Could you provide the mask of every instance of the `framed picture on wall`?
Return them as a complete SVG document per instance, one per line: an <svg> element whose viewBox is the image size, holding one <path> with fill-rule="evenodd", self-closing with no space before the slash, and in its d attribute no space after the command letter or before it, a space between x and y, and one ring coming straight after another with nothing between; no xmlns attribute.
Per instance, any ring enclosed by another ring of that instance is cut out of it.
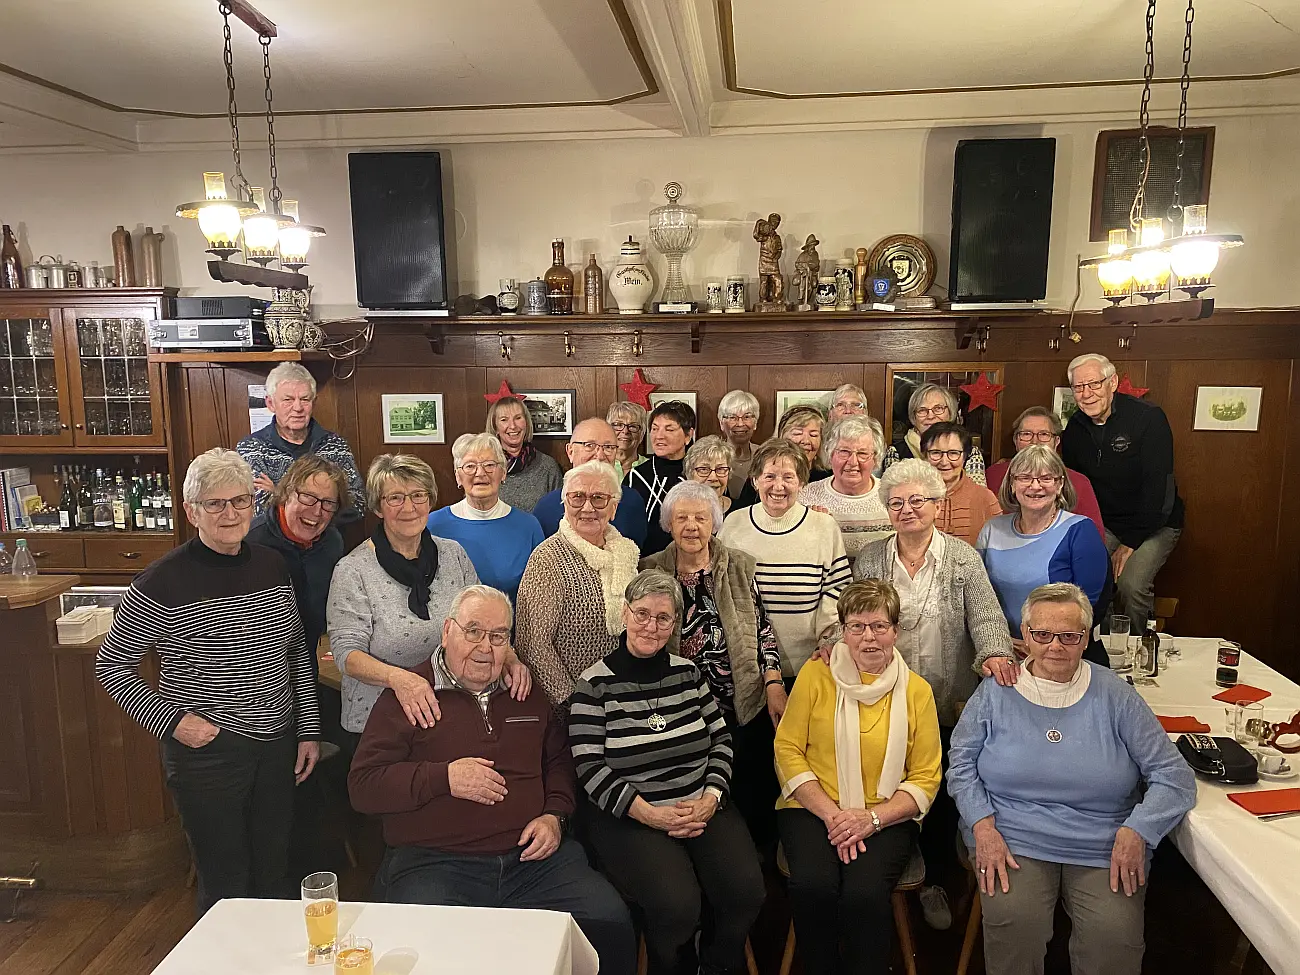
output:
<svg viewBox="0 0 1300 975"><path fill-rule="evenodd" d="M1059 418L1063 426L1067 424L1072 415L1079 409L1071 387L1059 387L1054 388L1053 404L1052 408Z"/></svg>
<svg viewBox="0 0 1300 975"><path fill-rule="evenodd" d="M442 444L446 442L446 424L442 393L382 394L381 405L385 443L423 443Z"/></svg>
<svg viewBox="0 0 1300 975"><path fill-rule="evenodd" d="M970 432L975 442L989 461L995 458L1001 433L1001 413L983 405L971 408L969 395L959 387L975 383L982 373L990 383L1002 384L1003 368L1001 364L973 368L969 363L888 364L886 378L886 414L882 422L889 442L894 443L903 439L911 425L908 407L911 396L922 385L932 383L951 391L957 399L959 416L954 418Z"/></svg>
<svg viewBox="0 0 1300 975"><path fill-rule="evenodd" d="M1258 431L1263 387L1234 387L1198 386L1195 405L1193 429L1248 432Z"/></svg>
<svg viewBox="0 0 1300 975"><path fill-rule="evenodd" d="M789 408L799 405L814 405L824 411L828 411L833 390L778 390L775 395L776 407L774 415L777 421Z"/></svg>
<svg viewBox="0 0 1300 975"><path fill-rule="evenodd" d="M569 437L573 431L576 408L576 390L516 390L515 395L521 398L531 417L535 437Z"/></svg>

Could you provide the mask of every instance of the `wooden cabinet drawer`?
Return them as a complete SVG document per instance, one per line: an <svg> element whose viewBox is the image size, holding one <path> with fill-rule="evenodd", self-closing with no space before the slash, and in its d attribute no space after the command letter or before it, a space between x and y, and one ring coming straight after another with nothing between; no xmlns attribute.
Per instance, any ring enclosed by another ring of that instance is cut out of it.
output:
<svg viewBox="0 0 1300 975"><path fill-rule="evenodd" d="M51 532L0 533L0 539L5 545L6 551L12 558L16 550L16 539L25 538L39 572L47 572L57 569L79 569L86 565L83 549L83 541L79 538L72 538Z"/></svg>
<svg viewBox="0 0 1300 975"><path fill-rule="evenodd" d="M150 563L170 551L174 545L172 535L155 538L128 537L118 538L97 538L85 540L85 567L90 570L101 569L129 569L142 570Z"/></svg>

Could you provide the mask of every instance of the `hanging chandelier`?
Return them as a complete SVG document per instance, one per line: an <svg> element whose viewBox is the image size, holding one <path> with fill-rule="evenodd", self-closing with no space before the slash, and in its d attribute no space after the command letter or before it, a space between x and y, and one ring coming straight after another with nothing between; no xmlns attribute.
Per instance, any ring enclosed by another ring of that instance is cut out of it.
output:
<svg viewBox="0 0 1300 975"><path fill-rule="evenodd" d="M1175 289L1184 292L1191 303L1212 285L1211 276L1218 263L1220 250L1244 244L1241 235L1208 233L1206 204L1182 205L1181 191L1194 16L1194 0L1188 0L1185 17L1175 178L1172 202L1165 218L1146 215L1144 208L1151 157L1149 130L1149 107L1154 69L1154 28L1156 0L1148 0L1146 16L1146 55L1140 111L1140 176L1129 216L1129 227L1109 230L1106 255L1080 260L1079 267L1096 268L1104 297L1117 309L1138 296L1151 303L1163 298L1166 304L1178 304L1171 295ZM1186 317L1203 317L1213 309L1212 299L1207 300ZM1177 230L1177 236L1166 237L1166 230Z"/></svg>

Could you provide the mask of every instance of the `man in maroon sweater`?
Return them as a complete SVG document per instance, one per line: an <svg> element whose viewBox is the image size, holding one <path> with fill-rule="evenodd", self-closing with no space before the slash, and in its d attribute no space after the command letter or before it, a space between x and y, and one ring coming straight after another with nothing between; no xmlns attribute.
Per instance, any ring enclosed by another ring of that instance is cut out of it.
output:
<svg viewBox="0 0 1300 975"><path fill-rule="evenodd" d="M443 717L425 730L409 722L392 690L384 690L371 713L347 777L352 804L358 812L381 817L388 851L376 880L389 902L552 910L570 913L599 953L602 975L631 975L635 970L635 944L629 911L611 884L589 866L580 843L563 837L565 824L575 808L576 782L565 725L555 720L545 694L536 688L523 702L513 700L501 679L512 623L511 603L503 593L486 586L471 586L457 596L443 625L441 647L413 672L427 679L437 693Z"/></svg>

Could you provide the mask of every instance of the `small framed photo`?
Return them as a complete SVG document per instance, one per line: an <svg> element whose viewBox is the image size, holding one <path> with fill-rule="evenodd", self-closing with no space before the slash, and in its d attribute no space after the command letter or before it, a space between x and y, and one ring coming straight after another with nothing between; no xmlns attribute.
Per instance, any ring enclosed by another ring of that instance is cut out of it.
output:
<svg viewBox="0 0 1300 975"><path fill-rule="evenodd" d="M1062 387L1054 387L1053 404L1052 408L1064 426L1078 409L1072 387Z"/></svg>
<svg viewBox="0 0 1300 975"><path fill-rule="evenodd" d="M1195 405L1193 429L1248 432L1258 431L1263 387L1234 387L1198 386Z"/></svg>
<svg viewBox="0 0 1300 975"><path fill-rule="evenodd" d="M446 442L446 426L442 393L382 394L381 399L385 443L421 443L442 444Z"/></svg>
<svg viewBox="0 0 1300 975"><path fill-rule="evenodd" d="M830 400L834 392L833 390L777 390L776 395L776 406L775 417L777 421L791 407L799 405L812 405L818 407L824 412L829 409Z"/></svg>
<svg viewBox="0 0 1300 975"><path fill-rule="evenodd" d="M521 399L532 420L534 436L541 437L569 437L573 431L576 408L576 390L516 390L515 395Z"/></svg>

